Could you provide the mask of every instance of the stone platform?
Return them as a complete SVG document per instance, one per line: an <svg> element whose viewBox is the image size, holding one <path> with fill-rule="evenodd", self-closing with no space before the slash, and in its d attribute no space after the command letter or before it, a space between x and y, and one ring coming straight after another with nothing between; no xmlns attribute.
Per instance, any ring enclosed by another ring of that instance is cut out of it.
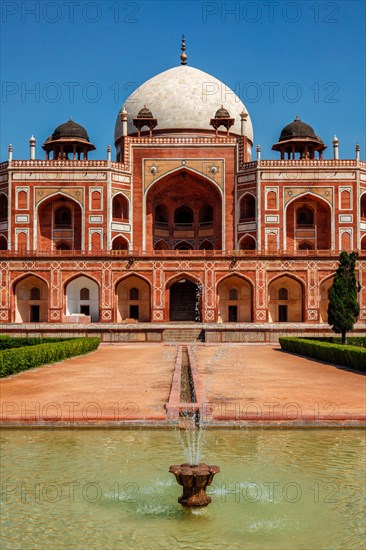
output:
<svg viewBox="0 0 366 550"><path fill-rule="evenodd" d="M209 323L187 322L151 323L135 323L89 323L85 324L53 323L0 324L0 333L25 337L64 337L95 336L100 337L103 343L116 343L129 342L134 343L153 342L157 343L168 342L242 343L250 342L271 343L277 343L280 336L307 336L316 337L335 336L328 324L302 323ZM366 336L366 323L360 323L355 325L352 336Z"/></svg>

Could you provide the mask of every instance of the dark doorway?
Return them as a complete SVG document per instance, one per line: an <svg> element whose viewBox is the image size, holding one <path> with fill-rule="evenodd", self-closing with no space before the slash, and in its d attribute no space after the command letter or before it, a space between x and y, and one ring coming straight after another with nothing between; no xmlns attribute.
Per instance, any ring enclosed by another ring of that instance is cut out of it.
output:
<svg viewBox="0 0 366 550"><path fill-rule="evenodd" d="M130 305L129 310L129 316L131 319L135 319L138 320L139 318L139 306L137 305Z"/></svg>
<svg viewBox="0 0 366 550"><path fill-rule="evenodd" d="M288 309L287 305L279 305L278 308L278 318L279 322L287 322L288 318Z"/></svg>
<svg viewBox="0 0 366 550"><path fill-rule="evenodd" d="M81 305L80 308L80 313L85 315L88 316L90 315L90 306L88 305Z"/></svg>
<svg viewBox="0 0 366 550"><path fill-rule="evenodd" d="M38 305L31 305L30 308L30 322L40 322L40 306Z"/></svg>
<svg viewBox="0 0 366 550"><path fill-rule="evenodd" d="M173 284L170 288L170 321L200 321L200 299L199 290L197 285L185 279L183 279Z"/></svg>
<svg viewBox="0 0 366 550"><path fill-rule="evenodd" d="M229 305L231 306L228 306L228 321L231 322L237 322L237 306L233 305Z"/></svg>

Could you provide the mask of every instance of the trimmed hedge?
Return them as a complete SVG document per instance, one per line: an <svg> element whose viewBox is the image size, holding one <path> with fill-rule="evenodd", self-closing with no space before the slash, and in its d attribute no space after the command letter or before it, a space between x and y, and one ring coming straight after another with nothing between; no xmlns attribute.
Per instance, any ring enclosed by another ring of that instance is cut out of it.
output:
<svg viewBox="0 0 366 550"><path fill-rule="evenodd" d="M100 343L100 339L95 337L82 337L53 342L15 348L0 351L0 377L3 377L46 364L55 363L74 356L82 355L97 349Z"/></svg>
<svg viewBox="0 0 366 550"><path fill-rule="evenodd" d="M282 337L278 339L283 350L328 362L349 367L357 370L366 371L366 349L358 346L337 344L316 340L312 340L303 338L289 337Z"/></svg>
<svg viewBox="0 0 366 550"><path fill-rule="evenodd" d="M70 338L56 338L52 337L48 338L36 337L13 337L6 335L0 335L0 350L15 348L26 346L31 346L44 343L62 342L63 341L70 340Z"/></svg>
<svg viewBox="0 0 366 550"><path fill-rule="evenodd" d="M366 337L356 337L348 336L347 339L347 345L355 346L360 347L366 348ZM341 338L339 337L326 337L322 338L312 337L306 337L303 339L310 340L337 344L341 344Z"/></svg>

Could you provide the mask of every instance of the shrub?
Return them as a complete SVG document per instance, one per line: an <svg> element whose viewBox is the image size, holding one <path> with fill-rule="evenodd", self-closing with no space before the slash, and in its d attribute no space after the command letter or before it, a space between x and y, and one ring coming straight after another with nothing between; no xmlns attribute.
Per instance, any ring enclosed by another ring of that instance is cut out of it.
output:
<svg viewBox="0 0 366 550"><path fill-rule="evenodd" d="M69 338L56 338L52 337L48 338L36 337L14 337L6 335L0 335L0 350L15 348L26 346L31 346L43 343L61 342L71 339Z"/></svg>
<svg viewBox="0 0 366 550"><path fill-rule="evenodd" d="M358 370L366 371L366 349L360 346L346 345L302 338L288 337L281 337L279 340L281 346L284 350L328 362L346 366Z"/></svg>
<svg viewBox="0 0 366 550"><path fill-rule="evenodd" d="M350 345L355 346L366 348L366 337L348 337L346 342ZM339 337L326 337L322 338L314 337L306 337L303 339L310 340L337 344L341 344L341 338Z"/></svg>
<svg viewBox="0 0 366 550"><path fill-rule="evenodd" d="M29 346L7 349L0 351L0 378L9 375L46 364L53 363L72 357L85 354L98 348L100 342L100 338L90 337L76 338L53 342L42 343Z"/></svg>

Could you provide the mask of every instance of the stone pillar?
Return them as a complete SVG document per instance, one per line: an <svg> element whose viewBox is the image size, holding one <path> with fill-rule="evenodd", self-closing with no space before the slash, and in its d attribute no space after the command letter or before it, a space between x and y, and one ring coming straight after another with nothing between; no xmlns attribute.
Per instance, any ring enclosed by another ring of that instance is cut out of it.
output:
<svg viewBox="0 0 366 550"><path fill-rule="evenodd" d="M333 156L334 160L338 160L339 158L339 151L338 147L339 145L339 141L336 135L335 135L333 139Z"/></svg>
<svg viewBox="0 0 366 550"><path fill-rule="evenodd" d="M8 162L10 163L12 162L13 154L13 148L11 144L9 144L8 149Z"/></svg>
<svg viewBox="0 0 366 550"><path fill-rule="evenodd" d="M36 140L33 135L32 135L30 139L29 138L30 150L30 160L35 160L35 150Z"/></svg>
<svg viewBox="0 0 366 550"><path fill-rule="evenodd" d="M356 161L359 161L360 159L360 145L358 144L356 144Z"/></svg>
<svg viewBox="0 0 366 550"><path fill-rule="evenodd" d="M259 163L261 159L261 148L259 144L258 144L256 148L257 156L257 162Z"/></svg>
<svg viewBox="0 0 366 550"><path fill-rule="evenodd" d="M123 108L120 115L121 116L122 126L122 136L127 136L127 124L128 114L125 108L123 106Z"/></svg>

